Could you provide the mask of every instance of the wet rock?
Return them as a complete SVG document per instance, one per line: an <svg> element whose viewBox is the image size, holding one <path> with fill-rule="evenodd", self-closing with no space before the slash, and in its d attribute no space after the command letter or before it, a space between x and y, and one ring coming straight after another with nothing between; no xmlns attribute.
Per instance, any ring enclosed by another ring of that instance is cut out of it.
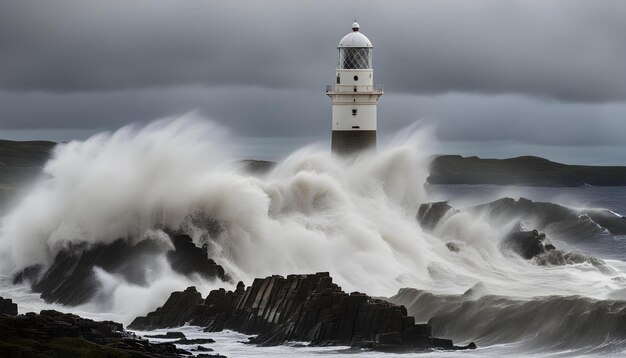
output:
<svg viewBox="0 0 626 358"><path fill-rule="evenodd" d="M203 300L200 293L192 286L181 292L173 292L163 306L143 317L137 317L128 327L134 329L150 330L155 329L162 328L179 327L190 321L197 305L201 304Z"/></svg>
<svg viewBox="0 0 626 358"><path fill-rule="evenodd" d="M453 213L457 211L445 201L439 202L425 203L420 205L416 218L424 230L431 231L435 228L438 223L449 213Z"/></svg>
<svg viewBox="0 0 626 358"><path fill-rule="evenodd" d="M17 304L13 303L11 299L5 299L1 297L0 298L0 314L15 316L18 314L18 309Z"/></svg>
<svg viewBox="0 0 626 358"><path fill-rule="evenodd" d="M166 334L154 335L145 335L146 338L150 338L167 339L182 339L186 338L183 332L167 332Z"/></svg>
<svg viewBox="0 0 626 358"><path fill-rule="evenodd" d="M216 277L226 281L226 276L223 268L212 260L208 258L207 246L200 248L195 245L189 235L181 234L176 235L171 235L171 239L175 249L168 252L167 257L169 263L174 270L184 275L188 276L192 274L197 273L206 278L211 279ZM216 222L212 221L208 225L218 225ZM215 231L220 230L216 228Z"/></svg>
<svg viewBox="0 0 626 358"><path fill-rule="evenodd" d="M205 338L195 339L190 339L184 338L174 342L172 343L179 344L187 345L198 344L206 344L215 343L215 340L209 338L203 339Z"/></svg>
<svg viewBox="0 0 626 358"><path fill-rule="evenodd" d="M497 225L508 222L514 218L518 220L531 223L532 227L552 233L559 233L561 236L583 241L591 239L597 235L609 232L613 235L626 235L626 218L618 216L608 210L602 209L575 209L548 202L535 202L522 197L517 200L510 198L504 198L488 203L468 208L468 212L483 216L490 223Z"/></svg>
<svg viewBox="0 0 626 358"><path fill-rule="evenodd" d="M215 351L211 348L210 348L202 346L198 346L192 351L203 352L210 352Z"/></svg>
<svg viewBox="0 0 626 358"><path fill-rule="evenodd" d="M307 341L314 345L349 345L353 347L380 350L417 350L434 348L447 349L460 349L449 340L432 337L431 325L425 324L416 324L413 317L407 316L406 308L382 300L374 299L362 293L346 293L334 283L327 272L308 275L271 276L264 279L257 279L246 289L241 281L235 291L214 290L194 307L187 305L184 309L187 313L193 309L191 323L206 327L205 331L212 332L228 329L254 336L250 343L266 346L277 345L290 341ZM171 296L164 306L144 317L138 317L130 326L135 329L150 329L171 326L175 322L166 320L155 321L148 318L170 310ZM178 297L184 293L179 292L171 295Z"/></svg>
<svg viewBox="0 0 626 358"><path fill-rule="evenodd" d="M536 229L531 231L525 231L513 232L507 235L503 240L501 244L502 248L508 249L516 253L522 257L528 260L546 252L543 242L546 236L542 233L540 234Z"/></svg>
<svg viewBox="0 0 626 358"><path fill-rule="evenodd" d="M72 357L95 356L110 357L125 356L151 358L180 357L189 353L169 343L152 344L145 340L138 339L134 334L123 330L122 324L108 321L100 322L82 318L76 315L49 310L43 310L38 314L30 312L24 315L0 315L0 357Z"/></svg>
<svg viewBox="0 0 626 358"><path fill-rule="evenodd" d="M558 266L572 264L589 263L601 271L610 274L614 272L606 265L604 261L595 257L579 252L565 252L561 250L553 249L555 250L547 250L546 252L535 257L535 262L539 265L545 265Z"/></svg>
<svg viewBox="0 0 626 358"><path fill-rule="evenodd" d="M32 266L17 274L14 278L14 283L30 282L33 291L40 293L42 298L47 302L52 302L70 306L80 305L90 301L98 295L99 285L94 269L96 268L121 277L132 284L141 285L147 284L147 274L151 265L155 263L160 255L167 255L168 261L174 270L184 275L198 274L210 279L216 278L227 280L224 269L208 257L206 247L200 248L194 245L189 235L171 234L170 238L174 247L173 251L167 243L154 239L145 239L135 244L125 240L118 240L109 244L88 245L85 243L74 245L67 249L58 253L51 266L43 270L41 266Z"/></svg>
<svg viewBox="0 0 626 358"><path fill-rule="evenodd" d="M447 244L446 242L446 247L452 252L460 252L461 248L460 244L456 242L448 242Z"/></svg>

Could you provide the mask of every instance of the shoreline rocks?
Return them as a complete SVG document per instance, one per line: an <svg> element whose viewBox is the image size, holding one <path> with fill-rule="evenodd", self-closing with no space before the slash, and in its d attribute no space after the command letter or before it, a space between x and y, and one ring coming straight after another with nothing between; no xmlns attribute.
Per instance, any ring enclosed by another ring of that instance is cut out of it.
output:
<svg viewBox="0 0 626 358"><path fill-rule="evenodd" d="M132 333L123 330L122 324L109 321L98 322L71 314L63 313L51 310L43 310L38 314L31 312L21 315L0 315L0 357L14 358L35 357L132 357L155 358L178 357L189 355L187 351L179 349L172 343L151 343L146 340L139 338Z"/></svg>
<svg viewBox="0 0 626 358"><path fill-rule="evenodd" d="M414 318L407 315L406 308L356 292L348 294L333 282L328 272L306 275L272 276L262 279L255 279L252 285L246 288L240 281L235 291L213 290L204 300L198 299L199 293L192 287L182 292L174 292L162 307L144 317L138 317L129 325L129 329L146 330L179 326L188 323L205 327L205 331L212 332L228 329L250 335L256 335L250 342L263 346L279 345L289 341L308 341L312 345L347 345L355 348L385 351L414 351L428 349L445 349L449 350L475 348L473 344L463 347L455 346L451 340L432 337L432 327L427 324L416 324ZM174 314L173 310L182 308L183 315Z"/></svg>
<svg viewBox="0 0 626 358"><path fill-rule="evenodd" d="M129 282L138 285L145 285L147 273L152 265L160 255L165 255L172 269L186 276L198 274L208 279L218 278L224 281L229 279L222 267L209 258L206 247L197 247L193 242L190 236L182 234L167 233L174 247L173 251L166 243L149 238L143 240L135 244L121 239L109 244L100 244L89 246L85 243L76 245L58 253L50 267L44 268L38 265L29 267L17 274L14 278L14 284L25 282L30 282L32 290L41 294L41 298L48 303L58 303L69 306L75 306L89 302L98 294L99 284L94 271L96 267L109 273L121 276Z"/></svg>
<svg viewBox="0 0 626 358"><path fill-rule="evenodd" d="M1 297L0 298L0 314L2 314L12 316L16 316L18 313L18 309L17 304L13 303L11 299L5 299Z"/></svg>

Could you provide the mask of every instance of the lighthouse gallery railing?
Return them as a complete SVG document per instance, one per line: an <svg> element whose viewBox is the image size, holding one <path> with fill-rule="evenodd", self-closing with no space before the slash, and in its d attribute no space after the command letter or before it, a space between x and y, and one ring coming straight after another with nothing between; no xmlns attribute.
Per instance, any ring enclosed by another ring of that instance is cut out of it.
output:
<svg viewBox="0 0 626 358"><path fill-rule="evenodd" d="M368 92L383 93L383 84L363 85L347 85L349 84L342 85L338 85L326 85L326 92ZM353 90L356 88L356 91Z"/></svg>

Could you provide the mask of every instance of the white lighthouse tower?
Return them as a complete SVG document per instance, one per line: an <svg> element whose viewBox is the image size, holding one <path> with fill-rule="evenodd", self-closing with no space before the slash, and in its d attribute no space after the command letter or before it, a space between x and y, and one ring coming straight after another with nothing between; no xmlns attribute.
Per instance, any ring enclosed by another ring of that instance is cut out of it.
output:
<svg viewBox="0 0 626 358"><path fill-rule="evenodd" d="M355 21L352 25L352 32L343 37L338 46L338 63L336 71L336 84L327 86L326 93L330 97L332 105L332 140L331 149L333 153L342 154L347 154L370 148L375 148L376 144L377 114L377 106L379 98L383 95L382 85L374 85L373 80L372 57L372 44L368 38L360 32L360 25Z"/></svg>

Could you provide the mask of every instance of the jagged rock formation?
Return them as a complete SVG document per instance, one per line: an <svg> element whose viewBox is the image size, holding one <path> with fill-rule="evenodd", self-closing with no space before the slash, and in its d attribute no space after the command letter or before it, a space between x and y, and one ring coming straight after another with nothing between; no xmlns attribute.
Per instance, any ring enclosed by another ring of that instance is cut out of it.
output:
<svg viewBox="0 0 626 358"><path fill-rule="evenodd" d="M153 344L146 340L138 339L134 334L124 331L122 324L108 321L98 322L76 316L55 311L43 310L39 315L32 312L18 316L0 315L0 356L8 358L41 357L130 357L155 358L176 357L191 354L183 350L177 349L175 345L170 343Z"/></svg>
<svg viewBox="0 0 626 358"><path fill-rule="evenodd" d="M448 349L459 349L450 340L431 337L431 327L426 324L416 324L413 317L407 316L406 308L356 292L347 295L334 282L327 272L308 275L271 276L264 279L256 279L251 286L246 288L240 282L235 291L214 290L203 300L198 300L199 294L192 286L183 292L174 292L162 307L144 317L137 317L129 327L133 329L143 330L179 326L182 320L206 327L205 331L217 331L228 329L251 335L257 335L251 342L261 345L277 345L289 341L309 341L313 345L349 345L353 347L383 350L415 350L435 348ZM174 310L185 313L179 315Z"/></svg>
<svg viewBox="0 0 626 358"><path fill-rule="evenodd" d="M118 240L110 244L100 244L89 247L85 245L78 245L57 254L52 265L42 272L42 266L32 266L19 273L14 279L14 283L25 281L31 282L33 291L41 293L41 297L47 302L54 302L72 306L85 303L93 299L98 292L98 283L93 268L99 268L109 273L122 276L128 281L135 284L141 285L146 283L147 268L156 261L158 255L166 255L173 269L185 275L197 273L209 279L216 278L228 280L223 268L207 257L207 249L195 246L188 235L172 234L171 238L174 250L162 242L152 239L145 239L136 244L132 244L125 240Z"/></svg>
<svg viewBox="0 0 626 358"><path fill-rule="evenodd" d="M163 306L150 313L145 317L136 318L128 328L147 330L162 328L179 327L190 321L197 306L203 302L201 294L197 291L195 287L191 286L184 291L173 292Z"/></svg>
<svg viewBox="0 0 626 358"><path fill-rule="evenodd" d="M5 299L1 297L0 298L0 314L7 315L16 316L18 313L18 309L17 304L13 303L11 299Z"/></svg>
<svg viewBox="0 0 626 358"><path fill-rule="evenodd" d="M194 244L190 236L183 234L170 235L175 249L167 252L167 259L173 269L178 272L184 275L189 275L197 273L206 278L211 279L217 277L223 280L227 279L224 269L212 260L208 258L207 246L199 248Z"/></svg>

